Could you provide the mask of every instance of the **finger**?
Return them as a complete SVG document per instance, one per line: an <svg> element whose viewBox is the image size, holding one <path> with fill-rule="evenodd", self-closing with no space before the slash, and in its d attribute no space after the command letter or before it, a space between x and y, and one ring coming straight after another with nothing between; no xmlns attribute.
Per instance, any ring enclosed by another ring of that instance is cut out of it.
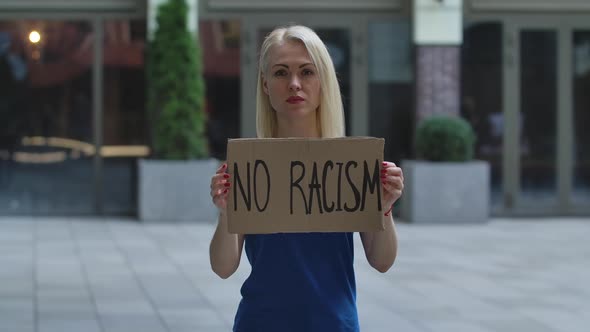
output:
<svg viewBox="0 0 590 332"><path fill-rule="evenodd" d="M229 182L230 177L231 177L229 174L225 173L220 173L215 175L212 178L210 188L214 189L213 188L220 185L223 185L223 183Z"/></svg>
<svg viewBox="0 0 590 332"><path fill-rule="evenodd" d="M382 187L384 192L391 192L395 190L391 184L386 182L382 182Z"/></svg>
<svg viewBox="0 0 590 332"><path fill-rule="evenodd" d="M398 176L403 174L403 172L401 168L397 167L389 167L381 170L382 175L396 175Z"/></svg>
<svg viewBox="0 0 590 332"><path fill-rule="evenodd" d="M404 186L402 178L398 176L389 176L386 180L386 182L394 187L394 188L399 189L403 189Z"/></svg>
<svg viewBox="0 0 590 332"><path fill-rule="evenodd" d="M214 193L212 193L212 196L213 202L217 204L220 200L226 200L228 195L229 191L228 189L223 189L219 190Z"/></svg>
<svg viewBox="0 0 590 332"><path fill-rule="evenodd" d="M223 179L218 181L212 182L211 187L211 196L212 196L218 192L218 191L228 189L231 187L231 183L227 180L226 180Z"/></svg>
<svg viewBox="0 0 590 332"><path fill-rule="evenodd" d="M214 183L211 187L212 192L213 191L217 191L221 190L228 189L231 187L231 183L228 181L222 181Z"/></svg>
<svg viewBox="0 0 590 332"><path fill-rule="evenodd" d="M227 167L227 165L228 164L224 163L217 169L216 173L224 173Z"/></svg>
<svg viewBox="0 0 590 332"><path fill-rule="evenodd" d="M213 181L217 182L221 182L228 181L231 176L229 175L231 174L223 173L219 173L215 175L214 175L212 179Z"/></svg>
<svg viewBox="0 0 590 332"><path fill-rule="evenodd" d="M212 196L215 198L216 197L226 197L228 193L229 190L227 189L219 189L217 190L212 192Z"/></svg>
<svg viewBox="0 0 590 332"><path fill-rule="evenodd" d="M396 201L397 199L397 198L401 197L403 192L401 191L403 190L394 190L390 193L395 197L396 197Z"/></svg>
<svg viewBox="0 0 590 332"><path fill-rule="evenodd" d="M403 191L403 188L397 188L392 185L388 183L382 184L383 190L387 193L385 194L389 194L395 197L400 197Z"/></svg>
<svg viewBox="0 0 590 332"><path fill-rule="evenodd" d="M219 196L220 193L222 189L212 189L210 193L211 197L214 199L218 196Z"/></svg>
<svg viewBox="0 0 590 332"><path fill-rule="evenodd" d="M400 180L400 183L404 181L400 175L388 175L386 176L382 176L382 181L389 181L387 182L396 181Z"/></svg>
<svg viewBox="0 0 590 332"><path fill-rule="evenodd" d="M398 190L402 190L404 186L402 179L398 176L388 176L385 180L384 178L385 183L393 188Z"/></svg>
<svg viewBox="0 0 590 332"><path fill-rule="evenodd" d="M388 168L391 167L396 167L396 164L392 162L384 161L382 163L382 169Z"/></svg>

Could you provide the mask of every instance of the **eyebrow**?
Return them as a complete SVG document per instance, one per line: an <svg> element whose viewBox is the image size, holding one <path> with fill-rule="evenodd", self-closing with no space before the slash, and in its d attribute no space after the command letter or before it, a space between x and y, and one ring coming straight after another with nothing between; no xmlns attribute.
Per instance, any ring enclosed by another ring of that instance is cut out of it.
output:
<svg viewBox="0 0 590 332"><path fill-rule="evenodd" d="M276 64L274 65L273 66L273 67L280 66L280 67L284 67L288 69L289 67L285 64ZM305 63L299 66L299 68L300 68L304 67L308 65L312 65L313 67L313 63Z"/></svg>

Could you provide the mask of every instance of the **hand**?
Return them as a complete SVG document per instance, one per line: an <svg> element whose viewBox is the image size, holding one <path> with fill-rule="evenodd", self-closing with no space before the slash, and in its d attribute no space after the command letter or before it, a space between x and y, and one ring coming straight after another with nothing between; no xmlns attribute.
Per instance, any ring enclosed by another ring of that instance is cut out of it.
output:
<svg viewBox="0 0 590 332"><path fill-rule="evenodd" d="M223 214L226 210L227 204L227 196L229 191L230 183L229 181L230 175L225 172L227 168L227 164L225 163L219 167L215 174L212 178L211 183L211 193L212 200L216 207L220 209Z"/></svg>
<svg viewBox="0 0 590 332"><path fill-rule="evenodd" d="M402 193L404 186L404 179L402 169L396 166L394 163L385 161L382 164L381 174L382 186L382 205L384 210L386 211L398 200Z"/></svg>

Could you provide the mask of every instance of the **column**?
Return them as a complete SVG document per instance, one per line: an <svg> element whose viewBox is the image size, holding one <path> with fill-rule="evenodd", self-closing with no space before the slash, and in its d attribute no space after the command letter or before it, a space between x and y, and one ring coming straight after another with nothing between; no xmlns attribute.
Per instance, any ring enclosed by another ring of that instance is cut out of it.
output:
<svg viewBox="0 0 590 332"><path fill-rule="evenodd" d="M417 122L436 114L452 115L456 116L460 114L460 46L462 42L462 0L414 0L413 30L416 55L416 118Z"/></svg>

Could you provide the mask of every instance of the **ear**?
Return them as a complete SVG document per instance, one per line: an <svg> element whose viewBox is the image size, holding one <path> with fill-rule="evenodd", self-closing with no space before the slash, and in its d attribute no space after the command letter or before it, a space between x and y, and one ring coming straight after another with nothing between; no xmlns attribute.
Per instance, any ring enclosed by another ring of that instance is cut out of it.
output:
<svg viewBox="0 0 590 332"><path fill-rule="evenodd" d="M266 78L265 77L264 73L261 73L262 82L263 86L263 90L265 94L269 95L268 87Z"/></svg>

